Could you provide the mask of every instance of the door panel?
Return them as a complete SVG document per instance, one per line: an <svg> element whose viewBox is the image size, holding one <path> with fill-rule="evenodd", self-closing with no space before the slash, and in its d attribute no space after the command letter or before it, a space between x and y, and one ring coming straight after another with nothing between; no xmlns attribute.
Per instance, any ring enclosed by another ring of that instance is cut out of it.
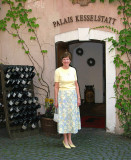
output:
<svg viewBox="0 0 131 160"><path fill-rule="evenodd" d="M56 68L57 68L61 66L62 66L61 57L63 53L67 50L68 50L68 43L64 42L57 42L56 45Z"/></svg>

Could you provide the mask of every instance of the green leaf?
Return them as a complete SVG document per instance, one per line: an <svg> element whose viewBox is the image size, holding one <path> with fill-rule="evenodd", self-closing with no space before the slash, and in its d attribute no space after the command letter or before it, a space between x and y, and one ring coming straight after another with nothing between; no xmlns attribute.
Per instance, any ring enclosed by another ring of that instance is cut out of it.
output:
<svg viewBox="0 0 131 160"><path fill-rule="evenodd" d="M32 37L31 35L30 40L35 40L36 38L37 37Z"/></svg>
<svg viewBox="0 0 131 160"><path fill-rule="evenodd" d="M37 73L38 78L39 77L39 73Z"/></svg>
<svg viewBox="0 0 131 160"><path fill-rule="evenodd" d="M16 37L18 35L16 34L12 34L13 37Z"/></svg>
<svg viewBox="0 0 131 160"><path fill-rule="evenodd" d="M32 9L29 9L28 12L32 12Z"/></svg>
<svg viewBox="0 0 131 160"><path fill-rule="evenodd" d="M28 28L28 32L31 32L33 30L29 29Z"/></svg>
<svg viewBox="0 0 131 160"><path fill-rule="evenodd" d="M26 54L29 54L29 51L25 51Z"/></svg>
<svg viewBox="0 0 131 160"><path fill-rule="evenodd" d="M18 43L21 43L21 40L18 40Z"/></svg>
<svg viewBox="0 0 131 160"><path fill-rule="evenodd" d="M114 88L117 88L117 85L113 85Z"/></svg>
<svg viewBox="0 0 131 160"><path fill-rule="evenodd" d="M43 50L40 52L44 53L47 53L47 50Z"/></svg>
<svg viewBox="0 0 131 160"><path fill-rule="evenodd" d="M116 12L118 13L119 16L121 13L121 11Z"/></svg>

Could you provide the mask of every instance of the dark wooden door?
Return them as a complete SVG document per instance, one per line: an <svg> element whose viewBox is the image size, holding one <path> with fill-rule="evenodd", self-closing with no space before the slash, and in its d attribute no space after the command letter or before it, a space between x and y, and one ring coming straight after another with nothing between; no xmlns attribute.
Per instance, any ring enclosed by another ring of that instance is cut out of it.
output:
<svg viewBox="0 0 131 160"><path fill-rule="evenodd" d="M57 42L56 45L56 68L61 67L59 66L63 66L62 65L61 57L63 53L67 50L68 50L68 43L64 42Z"/></svg>

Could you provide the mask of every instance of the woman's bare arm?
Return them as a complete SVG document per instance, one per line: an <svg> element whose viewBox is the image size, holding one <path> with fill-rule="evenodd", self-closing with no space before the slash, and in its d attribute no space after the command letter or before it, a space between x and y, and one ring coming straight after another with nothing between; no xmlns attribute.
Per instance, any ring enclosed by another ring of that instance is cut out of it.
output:
<svg viewBox="0 0 131 160"><path fill-rule="evenodd" d="M54 92L55 102L55 107L58 108L58 96L59 86L59 82L55 82Z"/></svg>
<svg viewBox="0 0 131 160"><path fill-rule="evenodd" d="M77 81L75 81L76 90L77 96L77 104L79 107L81 103L81 99L79 90L79 86Z"/></svg>

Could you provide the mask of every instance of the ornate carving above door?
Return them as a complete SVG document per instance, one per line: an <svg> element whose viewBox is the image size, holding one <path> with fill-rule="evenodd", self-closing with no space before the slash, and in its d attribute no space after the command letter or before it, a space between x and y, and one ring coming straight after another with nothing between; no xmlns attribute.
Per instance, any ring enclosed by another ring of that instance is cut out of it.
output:
<svg viewBox="0 0 131 160"><path fill-rule="evenodd" d="M80 6L86 6L90 3L92 3L91 0L69 0L72 1L72 4L80 4Z"/></svg>

